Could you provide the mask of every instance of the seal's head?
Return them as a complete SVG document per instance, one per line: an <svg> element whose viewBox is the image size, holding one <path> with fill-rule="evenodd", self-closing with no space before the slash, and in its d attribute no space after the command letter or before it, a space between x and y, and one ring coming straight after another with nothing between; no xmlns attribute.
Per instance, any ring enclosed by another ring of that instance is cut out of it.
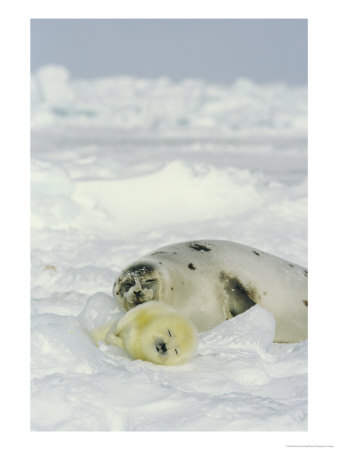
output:
<svg viewBox="0 0 338 450"><path fill-rule="evenodd" d="M140 354L137 356L142 359L150 361L157 364L170 365L178 365L183 363L192 358L196 350L197 344L197 333L195 328L191 322L177 313L168 313L151 320L144 326L140 335Z"/></svg>
<svg viewBox="0 0 338 450"><path fill-rule="evenodd" d="M124 310L128 311L138 305L151 300L159 300L159 294L162 286L161 277L154 264L145 262L139 262L130 266L123 270L115 282L113 289L113 294L119 304Z"/></svg>
<svg viewBox="0 0 338 450"><path fill-rule="evenodd" d="M121 318L117 326L116 333L123 341L124 347L130 354L136 358L152 362L156 364L169 365L179 365L191 359L195 353L198 341L197 332L195 327L192 322L174 309L162 302L150 301L138 306L134 308Z"/></svg>

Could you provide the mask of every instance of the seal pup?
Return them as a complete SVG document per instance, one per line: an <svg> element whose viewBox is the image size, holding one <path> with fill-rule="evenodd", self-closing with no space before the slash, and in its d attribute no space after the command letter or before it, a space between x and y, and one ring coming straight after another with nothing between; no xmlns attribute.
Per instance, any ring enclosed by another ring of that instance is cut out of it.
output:
<svg viewBox="0 0 338 450"><path fill-rule="evenodd" d="M151 252L126 267L118 276L114 284L113 295L122 309L128 311L138 305L151 300L167 303L191 320L199 331L206 331L224 321L232 318L257 304L265 308L274 315L276 322L276 330L274 342L298 342L307 338L308 299L307 294L307 269L257 249L230 241L214 240L204 240L202 241L191 241L165 246Z"/></svg>
<svg viewBox="0 0 338 450"><path fill-rule="evenodd" d="M192 358L195 353L198 341L196 328L191 322L165 303L150 301L136 307L127 312L118 322L112 321L94 330L90 333L96 344L100 341L117 346L125 350L137 359L146 360L156 364L169 365L177 365L182 364Z"/></svg>

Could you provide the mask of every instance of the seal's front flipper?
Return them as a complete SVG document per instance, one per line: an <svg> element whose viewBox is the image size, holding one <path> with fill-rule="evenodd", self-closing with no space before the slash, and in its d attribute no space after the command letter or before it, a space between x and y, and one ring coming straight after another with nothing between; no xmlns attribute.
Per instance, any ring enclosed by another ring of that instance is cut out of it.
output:
<svg viewBox="0 0 338 450"><path fill-rule="evenodd" d="M114 334L114 333L116 326L116 320L113 320L103 325L90 331L90 334L96 345L97 346L99 341L106 342L107 342L107 337L112 334Z"/></svg>
<svg viewBox="0 0 338 450"><path fill-rule="evenodd" d="M105 340L108 345L114 345L124 350L125 350L124 344L122 339L114 334L112 333L109 334L108 333Z"/></svg>

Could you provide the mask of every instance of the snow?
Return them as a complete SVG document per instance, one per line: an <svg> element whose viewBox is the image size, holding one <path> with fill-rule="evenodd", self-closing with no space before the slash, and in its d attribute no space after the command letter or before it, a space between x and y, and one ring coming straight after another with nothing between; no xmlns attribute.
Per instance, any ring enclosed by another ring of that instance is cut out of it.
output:
<svg viewBox="0 0 338 450"><path fill-rule="evenodd" d="M144 361L136 361L120 349L102 344L96 348L87 330L120 315L111 295L114 278L126 264L160 246L191 239L228 239L255 247L305 266L307 262L307 109L306 88L279 84L261 85L242 79L230 86L211 85L199 80L186 80L176 84L165 78L151 80L127 77L87 80L73 79L64 67L49 66L32 75L31 236L31 430L43 431L307 431L307 342L295 344L273 344L274 318L258 305L237 317L199 335L199 346L195 359L179 367L158 366Z"/></svg>

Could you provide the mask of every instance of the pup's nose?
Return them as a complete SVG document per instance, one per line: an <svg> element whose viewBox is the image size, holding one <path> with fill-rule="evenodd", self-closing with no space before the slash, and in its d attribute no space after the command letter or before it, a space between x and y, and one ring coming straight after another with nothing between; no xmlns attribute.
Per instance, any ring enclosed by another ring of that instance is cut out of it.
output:
<svg viewBox="0 0 338 450"><path fill-rule="evenodd" d="M162 344L158 344L156 345L156 349L159 354L163 354L167 352L167 348L165 343L163 342Z"/></svg>
<svg viewBox="0 0 338 450"><path fill-rule="evenodd" d="M137 298L140 297L141 293L141 291L134 291L134 294Z"/></svg>

